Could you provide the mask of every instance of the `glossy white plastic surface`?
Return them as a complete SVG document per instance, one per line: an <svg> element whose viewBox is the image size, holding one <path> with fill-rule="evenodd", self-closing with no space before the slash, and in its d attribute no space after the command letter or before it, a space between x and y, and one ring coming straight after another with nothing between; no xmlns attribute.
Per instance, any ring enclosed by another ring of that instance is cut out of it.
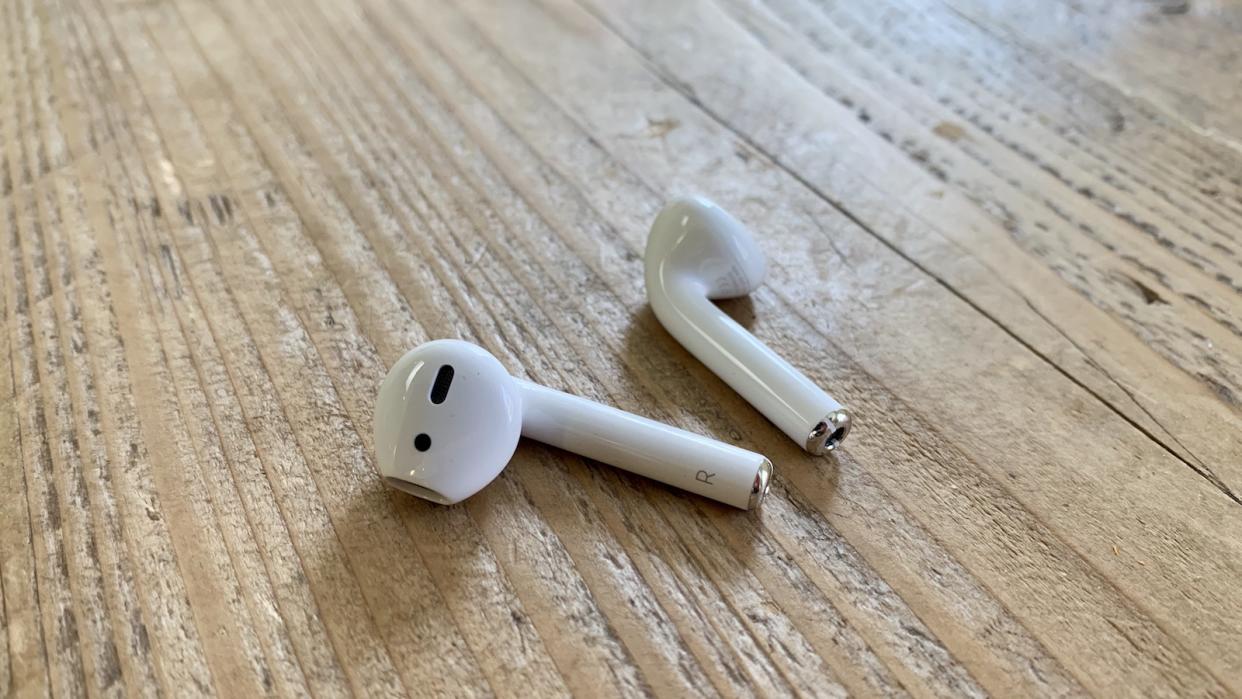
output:
<svg viewBox="0 0 1242 699"><path fill-rule="evenodd" d="M759 472L772 467L762 455L585 399L520 380L523 392L523 434L536 440L744 509L751 507L763 494L755 494L756 488L766 489L769 474Z"/></svg>
<svg viewBox="0 0 1242 699"><path fill-rule="evenodd" d="M492 481L510 460L521 435L522 396L515 381L492 355L474 344L456 340L439 340L426 343L405 354L391 369L380 389L375 412L375 444L379 468L387 484L415 495L442 504L453 504L475 493ZM429 395L438 370L446 364L454 367L454 378L443 404L432 405ZM428 434L430 449L418 451L413 441L418 434Z"/></svg>
<svg viewBox="0 0 1242 699"><path fill-rule="evenodd" d="M387 485L434 502L452 505L481 490L497 476L511 458L522 435L745 509L758 505L766 493L772 466L763 456L683 430L511 377L493 356L473 344L455 340L438 340L409 351L394 365L381 386L375 412L375 446L379 468ZM436 376L444 366L452 366L453 377L439 404L432 400Z"/></svg>
<svg viewBox="0 0 1242 699"><path fill-rule="evenodd" d="M848 430L848 417L841 404L725 314L711 300L747 295L762 282L765 271L764 255L745 227L725 211L704 198L678 199L664 208L653 225L645 253L645 273L648 298L656 317L677 340L801 447L815 454L834 448Z"/></svg>

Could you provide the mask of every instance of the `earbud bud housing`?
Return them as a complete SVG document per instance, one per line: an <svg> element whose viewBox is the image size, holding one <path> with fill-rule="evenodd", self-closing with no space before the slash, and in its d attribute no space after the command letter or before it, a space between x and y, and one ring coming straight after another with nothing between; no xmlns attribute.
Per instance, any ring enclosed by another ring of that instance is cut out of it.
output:
<svg viewBox="0 0 1242 699"><path fill-rule="evenodd" d="M482 489L496 477L512 457L522 432L522 393L517 383L491 354L471 343L449 340L428 342L400 357L381 386L375 417L375 441L380 471L389 485L441 504L453 504ZM452 380L441 403L432 404L432 390L442 367L452 366Z"/></svg>

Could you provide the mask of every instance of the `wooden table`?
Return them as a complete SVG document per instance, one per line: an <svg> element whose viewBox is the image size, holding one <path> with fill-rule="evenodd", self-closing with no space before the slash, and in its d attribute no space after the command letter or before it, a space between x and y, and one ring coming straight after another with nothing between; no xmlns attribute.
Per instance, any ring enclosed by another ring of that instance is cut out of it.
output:
<svg viewBox="0 0 1242 699"><path fill-rule="evenodd" d="M0 377L1 688L16 695L642 695L1227 695L1242 692L1242 12L1237 0L851 2L594 0L285 2L178 0L11 0L0 7L0 138L4 360ZM382 486L372 458L372 404L385 371L406 349L439 336L468 338L490 349L514 374L764 452L777 464L773 492L760 512L747 515L534 443L523 443L501 479L458 507L434 506ZM770 259L766 286L723 307L852 409L856 428L834 458L808 457L669 337L646 306L641 257L649 224L668 198L689 191L712 196L752 227Z"/></svg>

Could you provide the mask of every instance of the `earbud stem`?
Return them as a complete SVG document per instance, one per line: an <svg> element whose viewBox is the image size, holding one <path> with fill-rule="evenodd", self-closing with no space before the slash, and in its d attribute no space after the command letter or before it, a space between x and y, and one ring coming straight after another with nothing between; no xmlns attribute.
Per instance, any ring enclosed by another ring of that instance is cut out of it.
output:
<svg viewBox="0 0 1242 699"><path fill-rule="evenodd" d="M849 430L849 417L843 406L732 319L707 298L705 290L692 279L649 279L647 285L651 305L660 322L687 349L806 451L817 454L833 449Z"/></svg>
<svg viewBox="0 0 1242 699"><path fill-rule="evenodd" d="M522 435L587 457L743 509L757 508L766 493L771 475L771 463L761 455L699 435L529 382L517 380L524 396Z"/></svg>

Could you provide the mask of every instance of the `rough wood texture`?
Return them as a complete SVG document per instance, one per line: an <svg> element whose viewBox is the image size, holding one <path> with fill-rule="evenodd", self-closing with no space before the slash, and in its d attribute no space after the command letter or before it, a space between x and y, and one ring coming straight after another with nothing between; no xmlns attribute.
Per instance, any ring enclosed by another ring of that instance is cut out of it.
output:
<svg viewBox="0 0 1242 699"><path fill-rule="evenodd" d="M217 1L11 0L0 4L0 245L4 362L0 363L0 687L14 695L557 695L1218 696L1242 693L1242 128L1236 2L1119 2L711 0ZM515 374L760 450L778 465L774 489L762 513L746 515L530 442L493 486L456 508L434 506L381 487L371 456L372 400L386 368L406 349L433 337L464 337L490 348ZM754 228L771 261L767 285L726 309L853 409L857 428L835 459L808 458L683 350L646 308L640 261L648 224L670 195L689 190L713 196Z"/></svg>

